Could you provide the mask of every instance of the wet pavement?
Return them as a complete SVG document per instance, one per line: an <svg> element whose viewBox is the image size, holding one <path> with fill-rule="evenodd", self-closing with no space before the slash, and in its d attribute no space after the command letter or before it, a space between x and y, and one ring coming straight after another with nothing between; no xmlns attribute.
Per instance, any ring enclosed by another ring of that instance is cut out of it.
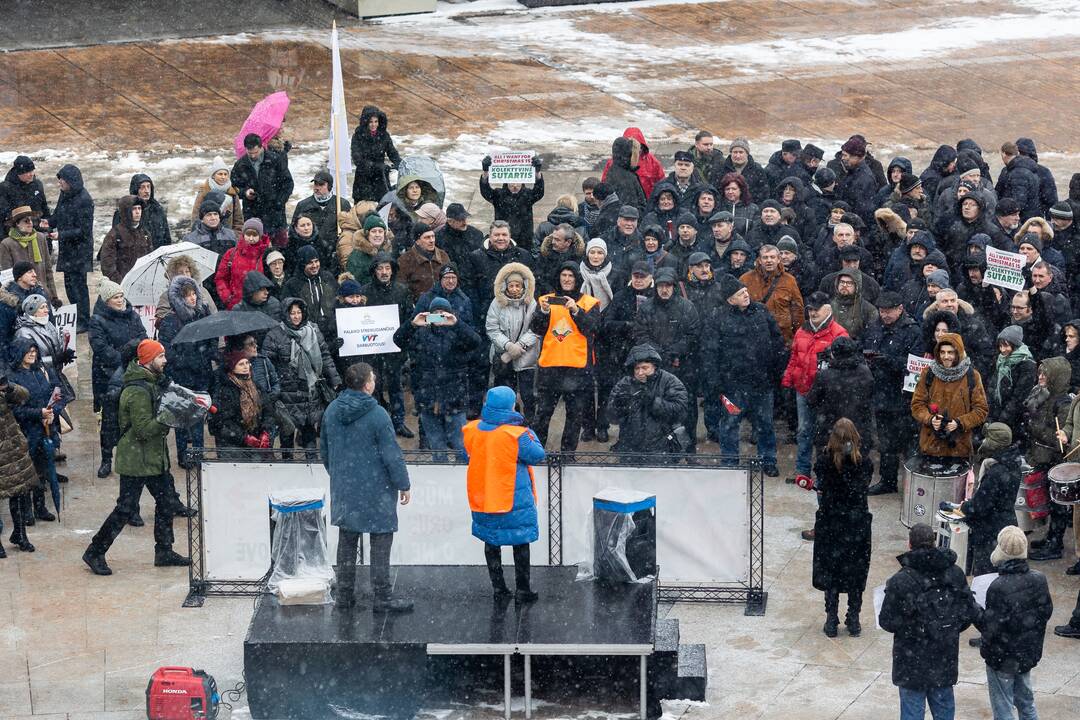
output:
<svg viewBox="0 0 1080 720"><path fill-rule="evenodd" d="M938 144L972 136L996 173L1000 142L1033 136L1062 188L1080 164L1075 36L1080 33L1075 3L1041 0L893 2L795 0L689 4L652 2L528 13L503 0L441 6L441 15L352 24L341 31L347 100L354 123L364 104L376 103L388 112L399 151L436 156L447 178L448 200L466 203L480 227L491 217L476 189L480 159L493 147L536 149L545 157L548 192L535 213L543 218L560 193L579 190L580 180L600 167L613 139L630 123L640 126L661 158L688 145L699 126L725 140L746 135L762 163L786 136L815 142L831 154L852 131L866 133L880 159L906 153L921 169ZM32 152L54 199L53 175L63 162L79 162L98 205L98 237L133 172L149 170L179 234L213 155L229 157L233 136L251 105L269 92L286 88L294 100L287 122L297 199L308 193L310 173L326 160L326 127L330 90L328 33L303 29L236 36L38 49L0 54L0 166L6 168L16 152ZM186 572L152 567L152 528L126 529L109 557L117 575L97 579L82 566L80 553L115 499L116 477L98 481L96 422L85 399L75 403L76 431L65 438L70 482L62 521L30 529L38 551L0 561L0 718L144 718L145 684L153 669L167 663L207 668L225 689L242 679L241 643L251 611L251 600L213 598L202 609L180 609L188 586ZM863 612L864 637L828 639L821 634L821 597L810 585L812 546L797 535L813 521L813 496L781 481L768 480L765 557L768 615L747 619L740 608L691 605L675 608L686 641L707 643L710 672L708 706L668 705L671 718L872 719L895 713L896 694L890 680L891 640ZM1080 645L1051 635L1033 677L1041 716L1054 720L1080 716ZM869 588L885 582L905 544L897 497L874 498L874 549ZM990 718L982 661L965 643L957 692L961 718ZM1054 624L1066 622L1078 590L1063 561L1041 564L1054 589ZM538 717L619 717L632 709L573 707L549 698ZM433 708L429 718L499 718L498 708ZM80 351L80 396L89 398L89 353ZM783 446L782 472L792 470L791 445Z"/></svg>

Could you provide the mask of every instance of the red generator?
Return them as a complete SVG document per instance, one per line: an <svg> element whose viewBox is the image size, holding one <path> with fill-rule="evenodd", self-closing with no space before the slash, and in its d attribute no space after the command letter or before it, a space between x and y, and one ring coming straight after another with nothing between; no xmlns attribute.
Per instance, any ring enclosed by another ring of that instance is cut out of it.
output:
<svg viewBox="0 0 1080 720"><path fill-rule="evenodd" d="M216 718L220 699L214 679L204 671L185 667L162 667L153 672L146 691L148 720L196 720Z"/></svg>

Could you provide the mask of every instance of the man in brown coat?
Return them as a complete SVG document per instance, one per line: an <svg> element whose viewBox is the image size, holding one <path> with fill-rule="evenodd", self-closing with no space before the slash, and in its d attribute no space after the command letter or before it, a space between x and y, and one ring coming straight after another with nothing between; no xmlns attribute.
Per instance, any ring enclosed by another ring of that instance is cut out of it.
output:
<svg viewBox="0 0 1080 720"><path fill-rule="evenodd" d="M27 539L24 518L31 504L30 492L40 482L29 454L27 443L11 408L28 401L29 394L22 386L8 383L6 377L0 372L0 499L8 498L14 527L10 540L23 551L33 552L35 548ZM0 542L0 558L6 557L6 552Z"/></svg>
<svg viewBox="0 0 1080 720"><path fill-rule="evenodd" d="M934 457L969 458L972 452L972 431L984 423L988 415L988 405L981 377L966 355L962 338L957 333L944 333L934 345L934 363L921 371L911 402L912 416L920 427L919 448L922 454Z"/></svg>
<svg viewBox="0 0 1080 720"><path fill-rule="evenodd" d="M151 240L147 232L141 225L143 202L136 195L128 195L121 198L118 203L120 222L109 231L104 240L99 255L102 274L114 282L121 283L124 277L139 258L152 250Z"/></svg>
<svg viewBox="0 0 1080 720"><path fill-rule="evenodd" d="M434 230L426 224L418 223L414 226L414 242L411 248L398 259L398 272L397 281L408 286L414 303L425 292L431 289L439 281L439 270L449 262L449 257L444 250L436 246Z"/></svg>
<svg viewBox="0 0 1080 720"><path fill-rule="evenodd" d="M796 279L782 267L778 248L774 245L764 244L759 250L755 268L743 274L739 279L747 288L753 301L764 304L777 323L786 347L790 348L794 334L804 322L804 304Z"/></svg>

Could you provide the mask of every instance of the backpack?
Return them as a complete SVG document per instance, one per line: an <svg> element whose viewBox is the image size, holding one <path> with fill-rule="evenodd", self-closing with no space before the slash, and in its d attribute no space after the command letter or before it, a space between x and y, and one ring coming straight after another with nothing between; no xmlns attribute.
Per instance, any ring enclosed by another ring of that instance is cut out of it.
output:
<svg viewBox="0 0 1080 720"><path fill-rule="evenodd" d="M965 586L963 592L947 584L943 575L919 576L921 586L913 601L913 607L925 635L932 637L938 637L948 633L959 633L969 621L969 599L962 594L969 592Z"/></svg>

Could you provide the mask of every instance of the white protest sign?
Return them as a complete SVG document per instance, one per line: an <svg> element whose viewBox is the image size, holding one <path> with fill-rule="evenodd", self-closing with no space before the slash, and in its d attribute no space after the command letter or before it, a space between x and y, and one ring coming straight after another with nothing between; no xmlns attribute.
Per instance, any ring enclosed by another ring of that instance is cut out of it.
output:
<svg viewBox="0 0 1080 720"><path fill-rule="evenodd" d="M77 322L77 306L74 304L69 304L61 307L55 311L55 324L65 341L65 348L75 352L76 348Z"/></svg>
<svg viewBox="0 0 1080 720"><path fill-rule="evenodd" d="M156 305L134 305L133 308L142 322L147 337L152 339L155 338L155 316L157 308Z"/></svg>
<svg viewBox="0 0 1080 720"><path fill-rule="evenodd" d="M393 341L393 336L400 324L398 305L379 305L335 309L338 336L344 343L339 352L341 357L384 353L401 352Z"/></svg>
<svg viewBox="0 0 1080 720"><path fill-rule="evenodd" d="M990 573L973 577L970 586L975 598L977 604L981 607L985 609L986 605L986 597L990 584L999 577L999 573Z"/></svg>
<svg viewBox="0 0 1080 720"><path fill-rule="evenodd" d="M488 180L489 184L506 183L535 183L535 169L532 164L533 152L529 151L518 152L510 151L494 153L490 156L492 161Z"/></svg>
<svg viewBox="0 0 1080 720"><path fill-rule="evenodd" d="M5 286L9 283L13 281L13 269L10 268L0 271L0 286Z"/></svg>
<svg viewBox="0 0 1080 720"><path fill-rule="evenodd" d="M986 250L987 269L984 275L984 283L1014 290L1022 290L1025 284L1022 272L1026 261L1024 255L1004 251L988 246Z"/></svg>
<svg viewBox="0 0 1080 720"><path fill-rule="evenodd" d="M920 357L909 353L907 363L907 370L908 374L905 378L903 389L904 392L914 392L919 377L923 368L927 367L933 363L933 359Z"/></svg>

